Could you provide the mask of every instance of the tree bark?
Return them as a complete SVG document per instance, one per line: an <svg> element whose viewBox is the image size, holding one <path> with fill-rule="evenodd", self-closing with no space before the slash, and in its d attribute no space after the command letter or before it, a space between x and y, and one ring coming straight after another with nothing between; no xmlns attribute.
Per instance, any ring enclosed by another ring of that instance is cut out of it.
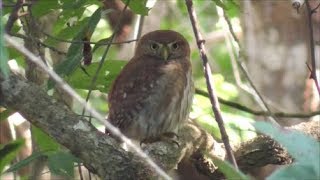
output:
<svg viewBox="0 0 320 180"><path fill-rule="evenodd" d="M306 63L310 64L310 56L309 37L306 12L304 4L302 5L299 12L292 7L292 1L287 0L285 1L241 1L243 13L241 18L244 35L244 44L247 55L247 61L248 71L252 79L258 90L267 101L272 110L278 110L290 112L303 112L313 111L319 109L319 98L312 94L312 86L308 85L309 71ZM299 123L304 119L284 118L279 118L278 121L281 125L288 126ZM318 99L318 103L315 107L311 107L312 98ZM317 33L315 33L315 41L319 40L319 28L315 28ZM318 3L311 1L314 8ZM319 17L319 11L313 15Z"/></svg>
<svg viewBox="0 0 320 180"><path fill-rule="evenodd" d="M154 171L142 160L137 156L130 152L124 151L114 139L99 131L87 121L71 111L64 105L56 101L48 95L39 86L13 75L6 79L0 77L0 94L1 104L17 111L34 125L40 128L58 142L70 150L72 154L81 159L86 167L92 172L97 174L104 179L137 179L151 179L157 177ZM179 131L179 147L175 143L163 142L158 142L147 145L142 149L159 165L167 172L173 170L182 159L190 159L191 164L199 173L204 174L209 178L215 177L215 169L212 169L213 164L206 160L204 153L209 153L213 155L223 157L224 152L219 151L220 144L214 141L211 135L210 135L193 123L189 123ZM249 173L255 167L261 167L268 164L286 164L292 161L283 148L268 137L260 136L249 142L243 143L235 153L240 169ZM308 125L307 124L294 127L296 129L303 130L307 129L308 133L319 139L319 121L315 121ZM179 163L178 168L184 165Z"/></svg>

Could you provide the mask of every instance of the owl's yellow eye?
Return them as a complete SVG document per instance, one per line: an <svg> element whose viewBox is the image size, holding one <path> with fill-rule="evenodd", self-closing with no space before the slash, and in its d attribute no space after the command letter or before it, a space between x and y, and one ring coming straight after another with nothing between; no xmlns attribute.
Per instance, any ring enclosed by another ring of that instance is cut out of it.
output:
<svg viewBox="0 0 320 180"><path fill-rule="evenodd" d="M159 45L155 43L151 43L150 47L152 50L156 50L159 49Z"/></svg>
<svg viewBox="0 0 320 180"><path fill-rule="evenodd" d="M179 44L177 43L173 43L171 46L173 50L177 50L179 48Z"/></svg>

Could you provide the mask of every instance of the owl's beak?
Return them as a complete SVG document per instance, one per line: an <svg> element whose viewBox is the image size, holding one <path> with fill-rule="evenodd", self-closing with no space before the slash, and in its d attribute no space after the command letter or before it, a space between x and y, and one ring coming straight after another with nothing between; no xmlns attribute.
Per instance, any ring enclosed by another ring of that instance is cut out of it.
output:
<svg viewBox="0 0 320 180"><path fill-rule="evenodd" d="M169 50L167 46L163 46L161 49L161 55L165 61L168 60L169 54Z"/></svg>

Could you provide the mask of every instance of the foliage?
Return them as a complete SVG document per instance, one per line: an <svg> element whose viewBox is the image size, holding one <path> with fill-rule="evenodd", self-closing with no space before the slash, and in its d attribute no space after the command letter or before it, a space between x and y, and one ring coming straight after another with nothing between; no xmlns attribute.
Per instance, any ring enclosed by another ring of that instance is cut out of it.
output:
<svg viewBox="0 0 320 180"><path fill-rule="evenodd" d="M44 160L42 159L46 159L48 164L49 170L54 174L67 177L70 178L74 177L74 163L79 163L80 161L78 158L74 157L71 153L62 151L36 151L38 152L34 152L29 156L27 158L20 161L15 164L13 164L10 168L6 170L6 173L11 172L17 171L22 168L28 165L34 161L39 159Z"/></svg>
<svg viewBox="0 0 320 180"><path fill-rule="evenodd" d="M5 110L0 112L0 122L5 120L15 112L9 109L5 109Z"/></svg>
<svg viewBox="0 0 320 180"><path fill-rule="evenodd" d="M102 10L100 2L96 0L91 0L87 1L83 0L76 1L68 0L42 0L33 5L31 9L33 17L40 18L50 15L52 13L58 13L58 17L53 24L51 35L47 37L43 42L49 46L56 46L61 40L70 40L74 42L70 44L66 55L63 62L54 67L54 70L66 80L72 87L77 89L83 96L86 96L86 92L89 88L93 76L99 65L98 58L94 59L92 63L88 66L83 66L83 69L80 68L83 55L83 44L78 42L84 40L91 40L94 33L101 35L94 38L97 42L102 43L108 42L111 31L107 24L101 29L98 28L102 16L113 10ZM72 177L71 169L68 169L73 162L73 158L66 158L69 162L61 162L64 161L57 156L68 156L68 154L61 154L61 147L50 137L41 130L33 126L32 131L33 136L39 147L40 152L34 152L31 156L11 167L10 171L14 171L41 157L45 157L48 159L49 167L52 172L66 175ZM111 60L115 58L110 55L115 53L110 50L109 55L110 59L107 59L101 68L100 74L98 74L95 85L92 90L97 90L103 93L107 93L112 82L125 64L125 61ZM197 103L193 106L193 114L199 121L217 137L221 137L212 115L210 107L210 102L205 98L196 96ZM208 23L207 17L216 17L216 10L212 11L211 7L207 6L208 2L202 1L195 1L196 5L205 9L200 12L200 22L205 25L204 30L208 32L211 31L217 21L217 17ZM224 79L220 74L215 76L217 90L220 95L227 99L235 99L238 93L235 87ZM147 15L150 9L147 6L147 0L123 0L124 3L129 2L128 6L135 14ZM161 28L168 29L182 28L176 22L175 15L164 20ZM9 59L16 59L21 68L25 67L22 56L13 49L8 48L9 55ZM205 85L200 65L195 69L195 77L199 82L197 86L203 89ZM105 47L96 43L92 49L93 57L101 57L100 49ZM107 109L106 104L98 103L102 100L91 98L93 104L101 109ZM239 132L232 129L239 126L235 125L235 121L228 121L229 132ZM178 6L181 12L186 16L186 13L183 1L178 1ZM16 33L21 31L21 24L15 23L12 31ZM225 55L219 51L214 53L222 57L221 63L228 62ZM237 141L248 137L235 133L232 137ZM63 170L59 169L56 165L60 162L69 166ZM181 31L189 40L193 39L192 33ZM222 66L222 71L230 71L231 66L229 64ZM54 83L50 80L48 84L49 89L53 87ZM225 106L226 114L233 115L235 113L228 113L229 109ZM198 59L199 55L193 52L194 59ZM10 13L10 10L4 10L6 14ZM242 127L239 129L247 129L247 127ZM193 62L194 65L201 61ZM235 116L241 120L241 116ZM228 8L230 3L227 3ZM103 37L102 34L107 36Z"/></svg>
<svg viewBox="0 0 320 180"><path fill-rule="evenodd" d="M295 162L291 165L282 168L273 173L268 179L272 180L283 179L320 179L320 159L319 155L320 149L320 143L315 139L307 135L297 131L289 130L277 127L274 127L270 124L263 122L258 122L254 124L254 125L257 130L269 136L277 141L286 148L290 155L294 158Z"/></svg>
<svg viewBox="0 0 320 180"><path fill-rule="evenodd" d="M94 87L93 86L93 90L98 90L102 92L107 93L111 84L122 68L126 63L126 61L112 60L107 60L102 66L101 71L100 69L100 74L98 74L97 80ZM90 82L95 72L99 65L99 63L95 62L89 66L85 68L88 74L85 74L82 70L78 68L71 76L67 77L67 82L75 88L80 89L89 89Z"/></svg>
<svg viewBox="0 0 320 180"><path fill-rule="evenodd" d="M82 53L83 49L83 44L79 43L73 43L69 48L65 60L61 63L56 66L55 70L58 74L63 76L65 75L67 76L71 74L76 68L76 67L80 65L80 60L82 59L83 55ZM99 7L92 15L90 18L87 18L82 21L84 21L83 26L80 27L79 31L73 39L73 41L80 41L84 39L90 39L96 26L100 20L101 16L101 10ZM51 81L48 83L49 89L52 88L53 82Z"/></svg>
<svg viewBox="0 0 320 180"><path fill-rule="evenodd" d="M218 166L219 170L224 174L227 179L247 180L251 179L249 177L245 175L241 172L235 169L234 168L231 164L216 157L214 157L210 156L210 157L214 164Z"/></svg>
<svg viewBox="0 0 320 180"><path fill-rule="evenodd" d="M48 156L48 166L51 172L57 175L65 176L71 178L74 176L74 163L76 162L80 162L79 159L75 158L72 154L66 152L58 151L53 153Z"/></svg>
<svg viewBox="0 0 320 180"><path fill-rule="evenodd" d="M34 126L33 125L31 130L34 138L34 139L38 146L40 151L58 151L60 149L60 145L53 139L46 134L40 129Z"/></svg>
<svg viewBox="0 0 320 180"><path fill-rule="evenodd" d="M44 156L44 154L41 150L40 152L34 152L29 156L25 159L24 159L13 165L8 169L7 168L6 172L12 172L17 171L22 168L26 166L33 161L39 158Z"/></svg>
<svg viewBox="0 0 320 180"><path fill-rule="evenodd" d="M123 0L123 1L125 4L129 2L128 7L129 5L129 7L134 13L143 15L147 15L149 10L150 10L150 9L146 7L147 1L149 0Z"/></svg>
<svg viewBox="0 0 320 180"><path fill-rule="evenodd" d="M113 29L104 21L103 17L114 10L109 9L103 10L101 0L42 0L36 2L31 8L32 15L39 20L57 12L57 18L52 24L52 33L41 41L49 47L56 47L59 42L67 41L70 45L62 63L54 66L54 70L84 97L86 97L93 77L98 67L105 45L99 44L109 42ZM318 156L319 150L319 143L314 140L300 133L282 130L263 123L258 123L254 126L261 132L271 136L284 146L295 159L295 164L281 169L274 173L269 179L277 179L297 177L319 178L319 160ZM40 129L32 126L32 134L39 147L39 151L9 167L8 172L16 171L41 157L47 159L49 169L53 173L72 178L74 164L80 162L70 152L66 151L53 139ZM225 47L225 42L218 41L213 43L207 42L210 64L213 69L214 75L215 89L219 96L229 101L237 101L240 93L235 84L229 55ZM196 88L206 90L205 80L203 76L202 65L188 18L185 2L178 0L174 7L173 15L163 19L160 24L160 29L172 29L182 33L190 43L192 48L191 57ZM115 78L127 62L119 59L114 55L118 53L117 47L108 51L108 57L103 65L92 90L97 90L89 101L102 112L107 114L107 104L104 98ZM230 18L239 19L239 0L213 0L209 1L193 1L197 9L201 31L208 33L223 30L218 25L219 18L216 11L215 5L223 8ZM256 135L251 124L254 120L252 115L235 110L227 106L221 106L227 131L232 143L236 144L252 138ZM191 114L191 118L198 122L216 138L220 140L220 132L214 118L209 99L200 95L195 95ZM6 61L15 59L21 68L25 69L24 57L15 50L4 46L3 32L5 27L1 23L0 30L0 72L8 75L9 69ZM24 142L23 140L16 140L4 145L0 145L0 172L14 159ZM136 14L147 16L150 9L146 6L148 0L121 0L125 3L129 2L128 7ZM236 171L228 164L213 158L213 162L220 168L227 178L248 179L246 176ZM81 65L85 53L91 53L94 61L88 66ZM84 40L99 43L92 46L92 51L84 52ZM23 33L22 23L15 22L11 33ZM2 12L1 20L3 24L8 18L11 8L5 7ZM8 109L0 113L0 121L4 121L12 112ZM48 84L48 89L54 88L54 83L50 80ZM9 4L13 1L4 0L3 3ZM75 107L76 111L81 112L82 109Z"/></svg>
<svg viewBox="0 0 320 180"><path fill-rule="evenodd" d="M2 172L6 165L8 165L16 156L19 151L23 145L25 141L22 139L18 139L3 145L1 143L0 146L0 173Z"/></svg>
<svg viewBox="0 0 320 180"><path fill-rule="evenodd" d="M238 15L239 6L235 0L212 0L216 5L224 9L229 17L236 17L234 16Z"/></svg>

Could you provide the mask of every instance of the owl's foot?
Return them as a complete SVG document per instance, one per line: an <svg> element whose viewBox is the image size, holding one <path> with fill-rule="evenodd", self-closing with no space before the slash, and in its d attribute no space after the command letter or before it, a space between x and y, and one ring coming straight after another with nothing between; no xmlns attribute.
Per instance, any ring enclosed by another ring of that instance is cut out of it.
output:
<svg viewBox="0 0 320 180"><path fill-rule="evenodd" d="M140 142L140 146L142 146L142 144L154 143L155 142L160 141L164 141L176 144L179 148L180 145L176 139L180 138L179 137L176 133L172 132L167 132L157 137L150 138L144 139Z"/></svg>

